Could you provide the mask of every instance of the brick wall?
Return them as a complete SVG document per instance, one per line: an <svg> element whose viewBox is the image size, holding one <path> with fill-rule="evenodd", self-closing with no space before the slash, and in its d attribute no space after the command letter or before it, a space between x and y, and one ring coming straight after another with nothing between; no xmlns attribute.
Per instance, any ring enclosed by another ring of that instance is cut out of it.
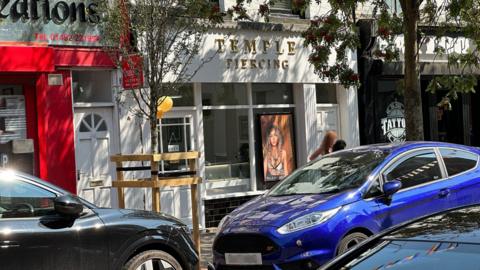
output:
<svg viewBox="0 0 480 270"><path fill-rule="evenodd" d="M213 227L217 227L222 218L244 203L252 199L257 196L247 196L243 197L238 197L218 199L208 200L204 200L205 208L205 224L207 228Z"/></svg>

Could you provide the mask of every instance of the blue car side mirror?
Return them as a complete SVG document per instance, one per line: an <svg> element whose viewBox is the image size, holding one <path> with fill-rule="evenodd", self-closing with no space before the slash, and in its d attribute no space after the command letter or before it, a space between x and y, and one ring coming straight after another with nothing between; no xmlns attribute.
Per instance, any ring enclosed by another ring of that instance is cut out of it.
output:
<svg viewBox="0 0 480 270"><path fill-rule="evenodd" d="M400 190L402 186L402 184L400 181L396 180L392 180L383 184L383 188L384 196L388 199L390 200L393 195L394 194Z"/></svg>

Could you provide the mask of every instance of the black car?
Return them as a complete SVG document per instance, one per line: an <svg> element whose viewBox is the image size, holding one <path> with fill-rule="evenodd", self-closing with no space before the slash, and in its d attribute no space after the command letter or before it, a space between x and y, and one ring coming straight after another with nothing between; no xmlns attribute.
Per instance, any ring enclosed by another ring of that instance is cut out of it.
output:
<svg viewBox="0 0 480 270"><path fill-rule="evenodd" d="M68 269L126 269L130 270L157 269L194 269L198 263L198 257L186 225L173 217L158 213L133 210L99 208L61 189L32 176L10 171L0 171L0 269L51 269L63 270Z"/></svg>
<svg viewBox="0 0 480 270"><path fill-rule="evenodd" d="M392 270L431 269L454 270L460 269L467 270L480 269L480 214L480 204L453 210L415 221L385 232L364 242L345 254L325 265L318 270L380 270L387 269Z"/></svg>

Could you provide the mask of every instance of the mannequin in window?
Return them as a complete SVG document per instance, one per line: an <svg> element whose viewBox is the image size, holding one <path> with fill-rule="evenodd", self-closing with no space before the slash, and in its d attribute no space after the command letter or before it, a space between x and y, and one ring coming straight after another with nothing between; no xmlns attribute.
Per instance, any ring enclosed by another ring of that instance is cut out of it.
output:
<svg viewBox="0 0 480 270"><path fill-rule="evenodd" d="M331 153L333 150L333 146L335 143L337 139L337 135L335 131L327 131L320 146L314 153L310 155L309 159L312 160L316 159L317 157L325 155Z"/></svg>
<svg viewBox="0 0 480 270"><path fill-rule="evenodd" d="M283 148L283 137L280 130L277 126L273 125L267 130L266 137L266 144L264 147L264 171L265 181L277 181L282 179L289 174L289 171L286 152Z"/></svg>

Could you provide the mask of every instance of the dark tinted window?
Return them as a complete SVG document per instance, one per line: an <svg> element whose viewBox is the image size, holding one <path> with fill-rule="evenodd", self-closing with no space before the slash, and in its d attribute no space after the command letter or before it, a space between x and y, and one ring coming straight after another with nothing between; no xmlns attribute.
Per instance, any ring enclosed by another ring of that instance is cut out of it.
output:
<svg viewBox="0 0 480 270"><path fill-rule="evenodd" d="M457 243L428 242L402 241L397 240L391 241L387 240L382 242L377 246L365 252L355 259L339 269L365 270L380 269L402 270L419 269L433 269L440 268L444 270L457 270L461 264L461 270L478 270L478 255L480 251L480 245Z"/></svg>
<svg viewBox="0 0 480 270"><path fill-rule="evenodd" d="M444 161L449 176L453 175L458 174L473 168L477 165L478 156L472 153L457 150L453 149L441 149L440 151Z"/></svg>
<svg viewBox="0 0 480 270"><path fill-rule="evenodd" d="M53 200L56 197L55 194L29 183L17 180L2 178L0 180L0 218L17 218L41 216L45 215L54 211Z"/></svg>
<svg viewBox="0 0 480 270"><path fill-rule="evenodd" d="M442 178L440 168L435 154L432 149L432 151L424 151L410 157L396 165L394 165L393 169L389 169L386 174L386 181L397 180L402 181L402 188L406 188L421 184L428 182L437 180Z"/></svg>

